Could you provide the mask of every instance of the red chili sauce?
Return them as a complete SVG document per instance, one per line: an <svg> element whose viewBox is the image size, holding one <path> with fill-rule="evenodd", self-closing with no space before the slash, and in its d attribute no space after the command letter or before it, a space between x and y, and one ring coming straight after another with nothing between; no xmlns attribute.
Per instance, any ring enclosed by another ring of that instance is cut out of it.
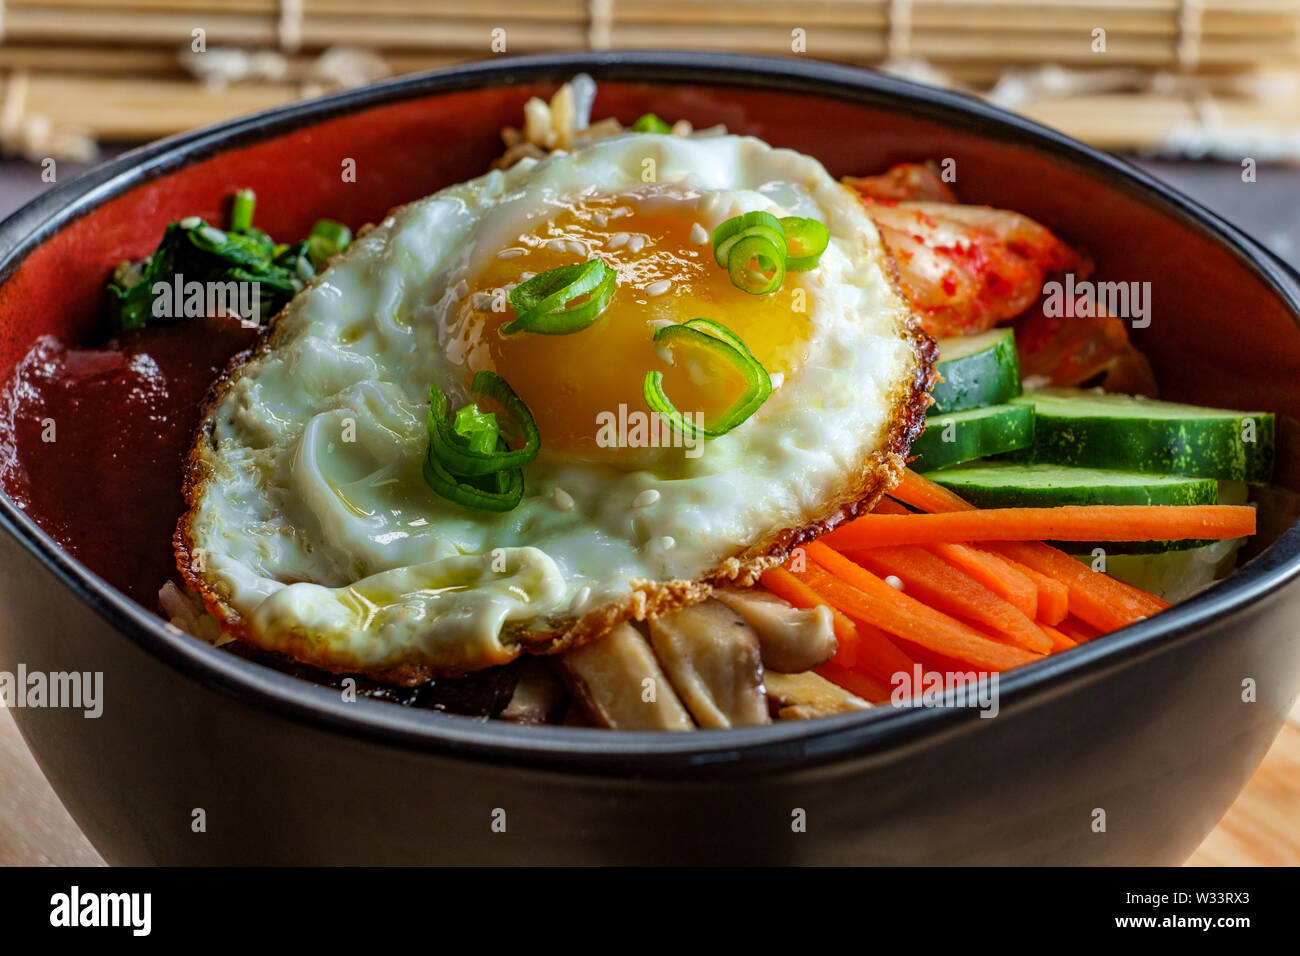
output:
<svg viewBox="0 0 1300 956"><path fill-rule="evenodd" d="M260 333L221 319L195 319L176 324L153 326L123 335L98 348L73 348L48 335L39 338L0 392L0 478L7 493L60 545L96 573L146 607L156 610L158 589L168 580L179 580L170 542L185 505L181 493L184 463L198 424L204 395L234 354L252 345Z"/></svg>

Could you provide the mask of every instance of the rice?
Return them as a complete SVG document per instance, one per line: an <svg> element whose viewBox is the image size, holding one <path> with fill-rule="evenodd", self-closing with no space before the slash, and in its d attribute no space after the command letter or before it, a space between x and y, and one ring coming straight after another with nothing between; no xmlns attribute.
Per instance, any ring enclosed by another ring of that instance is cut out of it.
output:
<svg viewBox="0 0 1300 956"><path fill-rule="evenodd" d="M159 612L172 625L180 630L217 647L233 642L234 638L223 633L216 618L207 612L199 596L190 590L179 587L171 580L163 585L158 594Z"/></svg>
<svg viewBox="0 0 1300 956"><path fill-rule="evenodd" d="M534 96L524 105L524 128L505 127L501 135L507 151L493 163L493 168L508 168L524 158L542 159L552 150L572 150L626 131L617 118L608 117L595 123L590 123L590 115L595 96L595 83L589 75L579 74L559 88L549 101ZM688 120L678 120L671 126L671 135L697 137L724 135L726 128L720 125L696 131Z"/></svg>

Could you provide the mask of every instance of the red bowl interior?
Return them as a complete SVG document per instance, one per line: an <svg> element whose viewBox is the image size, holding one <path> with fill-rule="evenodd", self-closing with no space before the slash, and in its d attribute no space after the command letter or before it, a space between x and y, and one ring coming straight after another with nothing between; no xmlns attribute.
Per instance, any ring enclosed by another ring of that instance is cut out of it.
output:
<svg viewBox="0 0 1300 956"><path fill-rule="evenodd" d="M1300 332L1287 305L1237 256L1209 236L1141 200L1136 194L1093 179L1076 167L1011 142L892 111L813 96L755 90L602 81L594 114L630 122L646 111L704 126L722 122L730 129L813 154L835 175L868 173L903 160L954 158L962 200L1014 209L1030 214L1094 256L1100 279L1152 282L1153 322L1135 338L1152 360L1166 397L1300 415ZM221 220L223 202L235 188L251 187L259 194L258 221L273 235L301 235L321 215L344 220L355 228L396 206L482 172L501 150L500 128L520 122L523 104L531 95L549 95L552 85L527 85L436 94L337 117L252 145L231 149L150 181L101 206L54 236L27 259L0 291L0 368L6 373L42 332L76 342L90 334L103 315L105 278L116 262L150 252L168 221L195 214ZM345 159L355 160L356 182L343 182L341 172Z"/></svg>

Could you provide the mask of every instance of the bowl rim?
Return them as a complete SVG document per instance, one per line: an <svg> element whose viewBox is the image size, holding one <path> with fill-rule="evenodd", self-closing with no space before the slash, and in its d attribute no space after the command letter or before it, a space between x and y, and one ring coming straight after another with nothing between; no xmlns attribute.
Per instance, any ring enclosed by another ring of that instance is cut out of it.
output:
<svg viewBox="0 0 1300 956"><path fill-rule="evenodd" d="M698 84L819 96L950 122L972 133L995 136L1052 158L1175 219L1230 252L1300 315L1300 279L1258 243L1201 205L1129 163L976 98L867 70L819 61L702 51L623 50L570 52L493 59L420 73L257 113L141 146L36 197L0 223L0 284L8 280L30 253L67 225L121 193L212 155L279 136L344 114L433 95L503 85L560 82L581 71L602 79L662 85ZM805 769L846 757L880 759L892 751L976 729L982 722L973 708L880 707L860 714L766 726L676 734L515 725L410 708L362 698L346 703L337 692L214 648L176 629L90 572L61 548L1 491L0 526L95 613L148 654L185 676L232 699L329 733L463 759L607 776L669 776ZM1204 635L1300 576L1300 526L1298 521L1244 568L1188 601L1106 637L999 676L999 711L1013 713Z"/></svg>

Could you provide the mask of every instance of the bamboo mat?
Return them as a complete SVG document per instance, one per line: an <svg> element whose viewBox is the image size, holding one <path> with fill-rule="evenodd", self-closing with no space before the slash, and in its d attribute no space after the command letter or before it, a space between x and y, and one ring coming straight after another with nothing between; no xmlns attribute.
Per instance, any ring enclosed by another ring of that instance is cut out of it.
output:
<svg viewBox="0 0 1300 956"><path fill-rule="evenodd" d="M1241 144L1262 142L1269 159L1300 159L1300 3L1295 0L800 0L718 0L711 4L678 0L225 0L0 0L0 151L32 157L90 155L95 141L140 141L377 78L499 55L564 49L645 47L739 51L830 60L888 69L981 94L1103 147L1242 155ZM343 50L367 57L362 70L339 69Z"/></svg>
<svg viewBox="0 0 1300 956"><path fill-rule="evenodd" d="M1239 799L1187 863L1191 866L1300 866L1300 829L1296 822L1296 807L1300 805L1300 703ZM61 805L22 740L10 713L0 708L0 866L29 865L102 865L102 860Z"/></svg>

